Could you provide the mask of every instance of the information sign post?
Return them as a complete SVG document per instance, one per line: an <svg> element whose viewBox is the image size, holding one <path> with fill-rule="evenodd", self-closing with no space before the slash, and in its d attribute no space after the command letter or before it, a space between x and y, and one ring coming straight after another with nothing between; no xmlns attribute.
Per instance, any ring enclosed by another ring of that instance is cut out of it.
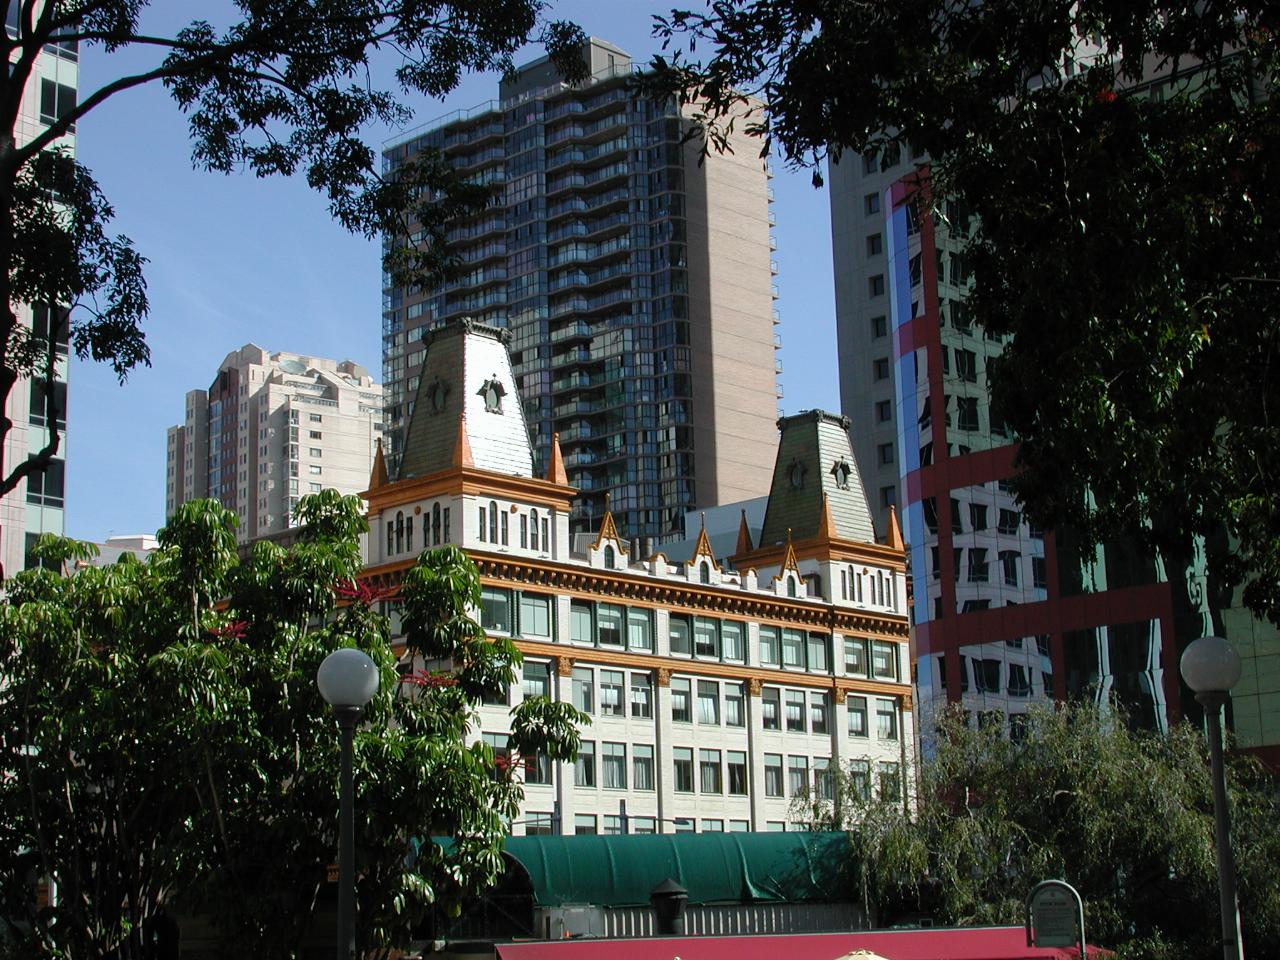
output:
<svg viewBox="0 0 1280 960"><path fill-rule="evenodd" d="M1083 907L1082 899L1074 887L1064 881L1048 880L1036 885L1026 899L1026 929L1028 946L1045 947L1063 947L1078 946L1081 960L1087 960Z"/></svg>

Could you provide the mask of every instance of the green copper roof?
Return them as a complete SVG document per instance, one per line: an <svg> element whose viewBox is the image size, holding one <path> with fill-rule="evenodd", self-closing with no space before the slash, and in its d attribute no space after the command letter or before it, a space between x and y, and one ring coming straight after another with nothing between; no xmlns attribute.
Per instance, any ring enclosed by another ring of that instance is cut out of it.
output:
<svg viewBox="0 0 1280 960"><path fill-rule="evenodd" d="M821 515L822 495L826 493L837 535L841 538L863 543L876 543L876 537L857 463L848 436L849 419L817 410L779 419L779 445L766 513L758 547L786 542L788 528L794 541L804 540L818 535Z"/></svg>
<svg viewBox="0 0 1280 960"><path fill-rule="evenodd" d="M536 905L544 907L579 904L613 907L648 905L650 892L668 877L687 889L690 904L844 900L841 872L854 853L847 833L783 833L690 833L651 835L597 835L509 837L505 850L529 872Z"/></svg>

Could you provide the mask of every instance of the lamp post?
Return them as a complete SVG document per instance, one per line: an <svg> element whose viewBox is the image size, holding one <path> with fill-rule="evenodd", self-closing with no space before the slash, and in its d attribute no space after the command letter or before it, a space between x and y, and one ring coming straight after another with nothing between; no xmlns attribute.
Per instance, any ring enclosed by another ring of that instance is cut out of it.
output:
<svg viewBox="0 0 1280 960"><path fill-rule="evenodd" d="M339 874L337 960L350 960L355 951L354 924L354 826L352 752L354 727L364 708L376 692L379 685L379 672L373 661L361 651L353 648L343 648L330 653L318 668L317 682L321 695L330 705L340 728L341 748Z"/></svg>
<svg viewBox="0 0 1280 960"><path fill-rule="evenodd" d="M1228 803L1226 793L1220 712L1227 700L1229 691L1241 677L1241 663L1239 655L1226 639L1208 635L1197 640L1187 647L1181 658L1180 667L1183 678L1205 708L1211 761L1216 829L1223 958L1227 960L1244 960L1236 887L1235 866L1230 844Z"/></svg>

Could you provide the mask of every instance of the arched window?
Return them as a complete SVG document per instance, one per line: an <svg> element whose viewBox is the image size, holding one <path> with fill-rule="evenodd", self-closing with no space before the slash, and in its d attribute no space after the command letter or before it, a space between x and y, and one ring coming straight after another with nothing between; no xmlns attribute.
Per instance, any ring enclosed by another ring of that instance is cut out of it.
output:
<svg viewBox="0 0 1280 960"><path fill-rule="evenodd" d="M404 521L404 515L402 511L398 511L396 515L396 552L398 553L403 550Z"/></svg>
<svg viewBox="0 0 1280 960"><path fill-rule="evenodd" d="M528 516L522 513L519 518L520 534L520 548L525 549L529 548L528 531Z"/></svg>
<svg viewBox="0 0 1280 960"><path fill-rule="evenodd" d="M786 581L787 585L787 596L793 598L797 596L797 590L795 577L789 574Z"/></svg>
<svg viewBox="0 0 1280 960"><path fill-rule="evenodd" d="M614 548L610 545L606 545L604 549L604 564L606 568L613 569L615 564L615 553Z"/></svg>
<svg viewBox="0 0 1280 960"><path fill-rule="evenodd" d="M432 512L432 546L439 545L441 541L441 509L438 502L433 505Z"/></svg>
<svg viewBox="0 0 1280 960"><path fill-rule="evenodd" d="M394 522L389 520L386 524L386 541L385 552L387 556L393 555L394 549Z"/></svg>
<svg viewBox="0 0 1280 960"><path fill-rule="evenodd" d="M494 543L498 543L498 509L496 501L490 501L489 508L489 542Z"/></svg>
<svg viewBox="0 0 1280 960"><path fill-rule="evenodd" d="M535 509L530 512L530 548L535 551L539 550L539 524L538 511Z"/></svg>
<svg viewBox="0 0 1280 960"><path fill-rule="evenodd" d="M710 567L708 562L704 560L699 564L699 578L701 583L706 584L710 584Z"/></svg>
<svg viewBox="0 0 1280 960"><path fill-rule="evenodd" d="M405 526L406 540L406 551L413 552L414 517L411 515L407 517Z"/></svg>

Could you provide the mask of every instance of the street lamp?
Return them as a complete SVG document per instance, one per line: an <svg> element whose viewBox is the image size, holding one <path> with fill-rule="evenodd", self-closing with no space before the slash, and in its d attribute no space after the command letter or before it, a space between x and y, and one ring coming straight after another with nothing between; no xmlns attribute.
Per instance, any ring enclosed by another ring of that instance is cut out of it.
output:
<svg viewBox="0 0 1280 960"><path fill-rule="evenodd" d="M1233 855L1231 850L1229 832L1229 813L1226 793L1220 712L1227 700L1229 691L1241 677L1241 658L1227 640L1212 635L1193 641L1185 650L1181 658L1180 667L1183 678L1205 708L1211 761L1216 828L1223 956L1225 960L1243 960L1243 951Z"/></svg>
<svg viewBox="0 0 1280 960"><path fill-rule="evenodd" d="M330 653L318 668L317 682L321 695L331 706L340 729L341 746L340 820L337 959L350 960L354 953L354 826L352 752L354 727L364 708L379 688L379 674L376 665L364 652L353 648L343 648Z"/></svg>

